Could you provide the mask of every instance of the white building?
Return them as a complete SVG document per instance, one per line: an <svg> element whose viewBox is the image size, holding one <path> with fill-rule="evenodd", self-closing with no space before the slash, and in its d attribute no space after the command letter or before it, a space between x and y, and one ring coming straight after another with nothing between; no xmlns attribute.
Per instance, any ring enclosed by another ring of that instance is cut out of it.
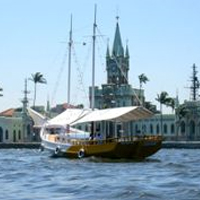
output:
<svg viewBox="0 0 200 200"><path fill-rule="evenodd" d="M22 142L31 141L32 139L31 122L30 120L25 122L24 122L22 113L17 111L16 109L9 109L1 113L0 114L0 142L6 143L15 142Z"/></svg>

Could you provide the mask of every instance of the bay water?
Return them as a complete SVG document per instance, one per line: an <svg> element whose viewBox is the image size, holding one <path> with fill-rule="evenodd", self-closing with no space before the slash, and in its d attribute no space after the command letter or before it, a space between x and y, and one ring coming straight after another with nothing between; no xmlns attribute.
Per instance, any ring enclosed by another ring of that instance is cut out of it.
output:
<svg viewBox="0 0 200 200"><path fill-rule="evenodd" d="M142 161L137 162L133 160L125 160L121 159L117 160L94 158L95 157L80 159L51 158L46 151L42 152L36 149L0 149L0 200L51 200L84 199L101 200L106 199L155 200L200 200L200 149L162 149L154 155Z"/></svg>

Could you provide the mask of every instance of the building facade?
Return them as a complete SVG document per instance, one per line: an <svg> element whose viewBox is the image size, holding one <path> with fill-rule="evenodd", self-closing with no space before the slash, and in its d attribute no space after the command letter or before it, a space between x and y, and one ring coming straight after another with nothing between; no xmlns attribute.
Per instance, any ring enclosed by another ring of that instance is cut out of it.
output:
<svg viewBox="0 0 200 200"><path fill-rule="evenodd" d="M106 60L107 82L101 85L101 88L95 86L95 108L100 108L98 109L106 108L137 105L140 104L140 101L144 101L144 91L141 89L132 88L132 87L129 83L128 77L129 73L129 54L128 45L126 45L125 51L122 43L119 25L117 21L113 47L111 53L108 45L108 48L107 46ZM91 101L91 96L92 92L90 86L89 93L90 99Z"/></svg>
<svg viewBox="0 0 200 200"><path fill-rule="evenodd" d="M10 109L0 113L0 142L6 143L17 142L29 142L33 140L32 129L32 123L31 121L27 121L25 124L22 113L20 112L16 109Z"/></svg>
<svg viewBox="0 0 200 200"><path fill-rule="evenodd" d="M182 107L178 106L175 110L175 114L166 114L162 115L159 111L155 108L157 107L145 101L144 89L133 88L129 83L128 77L129 73L130 65L130 59L128 46L127 44L125 48L125 52L122 43L119 25L118 21L117 21L113 45L112 52L108 45L106 55L106 60L107 82L101 85L101 87L95 86L95 108L101 109L105 108L118 107L129 106L142 105L148 108L150 104L153 109L149 109L156 114L153 117L145 120L135 122L131 122L125 127L120 124L116 126L118 126L118 135L127 130L132 135L143 135L147 134L158 135L163 135L166 140L200 140L200 103L197 99L195 95L197 94L196 90L199 86L196 81L198 80L196 76L195 66L193 66L193 84L191 88L193 97L192 101L187 101L182 105L187 111L185 115L179 115L178 110ZM91 96L92 92L90 87L89 91L90 101L91 103ZM108 127L112 129L112 123L110 123Z"/></svg>

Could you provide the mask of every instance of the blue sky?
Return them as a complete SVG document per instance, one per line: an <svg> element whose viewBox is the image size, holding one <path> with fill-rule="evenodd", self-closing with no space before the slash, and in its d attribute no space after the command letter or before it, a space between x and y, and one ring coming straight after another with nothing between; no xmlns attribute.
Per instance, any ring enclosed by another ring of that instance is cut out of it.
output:
<svg viewBox="0 0 200 200"><path fill-rule="evenodd" d="M190 91L186 88L191 85L189 81L191 76L192 70L191 66L195 63L200 71L200 0L114 0L110 1L104 0L84 0L80 1L76 0L71 1L63 0L0 0L0 25L1 29L0 34L0 86L4 88L3 95L0 99L0 111L13 107L17 107L21 106L20 100L23 98L24 80L36 72L41 72L47 80L48 85L38 85L37 104L45 105L48 98L52 106L58 103L62 103L67 101L67 61L68 58L67 45L69 35L70 19L70 15L73 14L73 36L74 46L72 52L72 69L71 102L75 104L83 103L87 106L89 105L87 97L88 93L88 86L91 85L91 40L94 11L94 4L97 3L97 16L98 32L96 54L96 85L100 86L101 84L106 82L105 59L106 49L108 38L110 48L112 48L116 23L116 16L119 15L119 22L122 39L124 47L128 41L130 56L130 61L129 82L134 87L139 88L138 75L144 72L150 80L144 87L145 91L146 99L157 105L155 98L162 91L167 91L170 96L175 96L178 91L180 102L190 98ZM33 98L33 83L28 80L28 85L30 104L32 106Z"/></svg>

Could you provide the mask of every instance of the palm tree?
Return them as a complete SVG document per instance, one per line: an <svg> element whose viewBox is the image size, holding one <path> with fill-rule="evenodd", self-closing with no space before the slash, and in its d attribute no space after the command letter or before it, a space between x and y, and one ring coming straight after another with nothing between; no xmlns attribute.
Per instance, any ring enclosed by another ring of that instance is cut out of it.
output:
<svg viewBox="0 0 200 200"><path fill-rule="evenodd" d="M160 110L161 116L160 114L161 118L160 117L161 120L160 121L161 125L160 123L161 129L161 134L162 136L163 123L162 108L162 104L165 104L166 105L169 101L168 93L164 91L159 94L157 94L156 102L157 100L160 104Z"/></svg>
<svg viewBox="0 0 200 200"><path fill-rule="evenodd" d="M187 115L189 112L189 111L185 104L181 104L183 105L179 105L176 109L175 113L176 119L177 130L176 131L176 137L178 140L179 127L180 129L182 119L187 116Z"/></svg>
<svg viewBox="0 0 200 200"><path fill-rule="evenodd" d="M145 74L143 72L142 74L138 76L139 80L140 87L139 100L141 98L141 94L142 86L144 83L145 85L148 80L149 82L149 80Z"/></svg>
<svg viewBox="0 0 200 200"><path fill-rule="evenodd" d="M165 105L171 107L172 108L172 112L175 108L175 99L170 97L166 98L166 100Z"/></svg>
<svg viewBox="0 0 200 200"><path fill-rule="evenodd" d="M31 78L28 79L34 82L34 94L33 107L35 107L36 97L37 83L46 84L47 82L45 78L42 76L44 75L39 72L34 73L36 74L31 74Z"/></svg>

